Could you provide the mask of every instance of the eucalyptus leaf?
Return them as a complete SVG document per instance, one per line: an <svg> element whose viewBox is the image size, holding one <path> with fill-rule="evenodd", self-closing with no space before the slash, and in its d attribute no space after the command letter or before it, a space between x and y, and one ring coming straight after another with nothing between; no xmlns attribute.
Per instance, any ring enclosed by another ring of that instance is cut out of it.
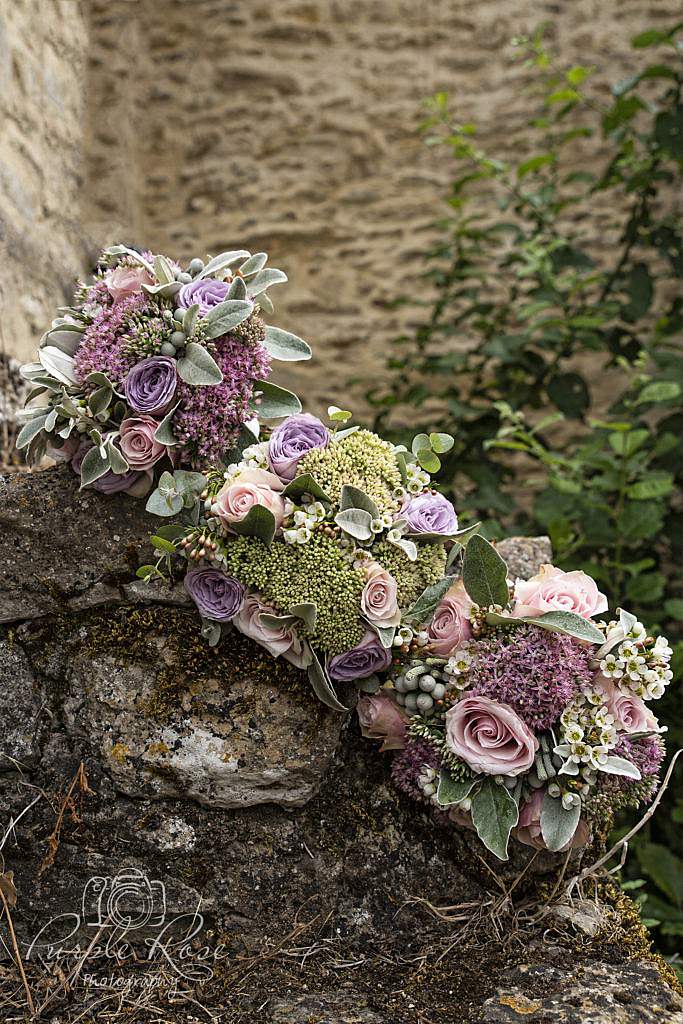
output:
<svg viewBox="0 0 683 1024"><path fill-rule="evenodd" d="M284 283L288 280L287 276L283 271L273 268L268 268L260 271L249 280L247 287L248 296L252 298L259 295L274 284Z"/></svg>
<svg viewBox="0 0 683 1024"><path fill-rule="evenodd" d="M194 280L199 280L207 277L234 264L245 257L250 257L250 253L245 250L234 250L221 253L209 260L202 270Z"/></svg>
<svg viewBox="0 0 683 1024"><path fill-rule="evenodd" d="M299 502L305 494L313 498L330 504L331 499L310 474L302 474L296 477L286 486L282 492L284 496L289 497L294 501Z"/></svg>
<svg viewBox="0 0 683 1024"><path fill-rule="evenodd" d="M348 710L338 699L331 681L323 665L315 652L311 647L312 661L308 668L308 674L311 685L316 695L321 701L325 705L333 709L344 713Z"/></svg>
<svg viewBox="0 0 683 1024"><path fill-rule="evenodd" d="M517 804L504 785L498 785L489 776L472 798L471 813L473 823L479 837L484 844L499 860L504 861L508 859L507 849L512 828L518 823L519 811Z"/></svg>
<svg viewBox="0 0 683 1024"><path fill-rule="evenodd" d="M202 325L209 339L217 338L229 332L248 318L252 313L254 308L253 303L245 299L227 299L211 309L202 320Z"/></svg>
<svg viewBox="0 0 683 1024"><path fill-rule="evenodd" d="M237 534L259 538L267 547L271 545L275 533L276 525L273 513L263 505L254 505L240 522L232 523L231 530Z"/></svg>
<svg viewBox="0 0 683 1024"><path fill-rule="evenodd" d="M570 842L575 833L581 814L581 802L565 810L560 797L551 797L546 791L541 807L540 823L543 840L550 851L558 852Z"/></svg>
<svg viewBox="0 0 683 1024"><path fill-rule="evenodd" d="M437 455L429 448L420 448L417 453L417 460L422 469L431 474L437 474L441 468L441 462Z"/></svg>
<svg viewBox="0 0 683 1024"><path fill-rule="evenodd" d="M380 689L381 683L380 679L375 673L358 681L356 684L358 690L363 693L374 694Z"/></svg>
<svg viewBox="0 0 683 1024"><path fill-rule="evenodd" d="M438 454L445 454L453 448L454 442L453 436L447 433L434 432L429 434L429 440L432 450Z"/></svg>
<svg viewBox="0 0 683 1024"><path fill-rule="evenodd" d="M448 768L443 767L440 772L437 794L438 803L443 807L447 807L459 803L470 795L474 787L480 779L476 777L463 781L454 779Z"/></svg>
<svg viewBox="0 0 683 1024"><path fill-rule="evenodd" d="M163 493L161 489L157 487L148 498L146 505L146 510L152 514L163 517L167 517L178 514L182 510L184 503L182 496L174 492L167 494Z"/></svg>
<svg viewBox="0 0 683 1024"><path fill-rule="evenodd" d="M272 358L282 361L298 361L310 359L312 354L310 346L304 341L295 335L276 327L268 326L263 344Z"/></svg>
<svg viewBox="0 0 683 1024"><path fill-rule="evenodd" d="M372 517L370 513L363 509L350 508L337 513L334 521L346 533L355 539L361 541L365 541L369 540L373 537L373 533L371 529Z"/></svg>
<svg viewBox="0 0 683 1024"><path fill-rule="evenodd" d="M287 417L300 412L302 407L299 398L291 392L266 381L259 380L254 382L255 391L261 393L251 401L252 406L257 414L264 419L274 419Z"/></svg>
<svg viewBox="0 0 683 1024"><path fill-rule="evenodd" d="M201 631L201 635L208 643L210 647L215 647L220 641L222 633L222 624L214 620L207 619L202 616L201 619L202 624Z"/></svg>
<svg viewBox="0 0 683 1024"><path fill-rule="evenodd" d="M490 543L476 533L470 538L465 550L462 575L465 588L471 599L480 606L500 605L505 606L508 602L509 596L506 564Z"/></svg>
<svg viewBox="0 0 683 1024"><path fill-rule="evenodd" d="M221 383L223 379L223 374L210 353L201 345L191 341L185 348L185 356L177 361L177 371L182 380L189 384L198 386L215 385Z"/></svg>
<svg viewBox="0 0 683 1024"><path fill-rule="evenodd" d="M420 625L430 621L439 603L453 584L453 580L450 576L428 586L404 615L404 620Z"/></svg>
<svg viewBox="0 0 683 1024"><path fill-rule="evenodd" d="M100 387L105 387L113 390L114 385L106 375L99 371L93 371L87 375L85 379L86 383Z"/></svg>
<svg viewBox="0 0 683 1024"><path fill-rule="evenodd" d="M369 513L372 519L379 518L380 514L379 510L373 499L362 490L352 485L343 485L341 490L340 503L340 510L355 509L361 509Z"/></svg>
<svg viewBox="0 0 683 1024"><path fill-rule="evenodd" d="M203 491L207 484L207 478L202 473L186 470L175 470L173 474L174 487L176 491L184 495L196 497Z"/></svg>

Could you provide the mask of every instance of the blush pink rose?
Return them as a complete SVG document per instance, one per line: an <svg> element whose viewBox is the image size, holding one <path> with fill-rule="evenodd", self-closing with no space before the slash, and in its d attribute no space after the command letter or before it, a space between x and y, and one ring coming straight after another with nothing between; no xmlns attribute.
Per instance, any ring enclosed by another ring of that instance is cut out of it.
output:
<svg viewBox="0 0 683 1024"><path fill-rule="evenodd" d="M405 745L407 717L389 696L381 694L367 696L361 696L356 707L362 735L366 738L383 740L380 751L404 749Z"/></svg>
<svg viewBox="0 0 683 1024"><path fill-rule="evenodd" d="M141 292L143 284L153 285L154 281L149 272L143 267L136 267L120 266L105 273L104 280L107 288L115 303L130 296Z"/></svg>
<svg viewBox="0 0 683 1024"><path fill-rule="evenodd" d="M120 425L119 441L120 449L131 469L144 470L151 468L166 454L166 446L155 440L154 434L159 425L158 421L149 416L138 416L125 418Z"/></svg>
<svg viewBox="0 0 683 1024"><path fill-rule="evenodd" d="M529 770L533 764L539 744L533 733L509 705L500 703L484 696L473 695L464 697L446 713L446 743L448 748L477 772L493 775L517 776Z"/></svg>
<svg viewBox="0 0 683 1024"><path fill-rule="evenodd" d="M275 658L281 656L299 668L306 668L311 662L311 656L308 648L299 637L289 617L277 616L271 606L263 603L256 594L246 594L241 611L231 620L238 630L261 645ZM263 618L265 614L277 617L280 621L276 624L272 622L264 622Z"/></svg>
<svg viewBox="0 0 683 1024"><path fill-rule="evenodd" d="M369 622L374 626L385 628L396 626L400 623L401 616L397 600L397 584L395 578L378 563L372 562L366 572L367 581L361 596L361 610Z"/></svg>
<svg viewBox="0 0 683 1024"><path fill-rule="evenodd" d="M569 611L588 619L597 614L607 611L608 603L605 595L600 592L594 580L582 571L567 572L548 564L543 564L539 574L526 581L518 579L515 586L515 602L512 614L516 617L541 615L553 611Z"/></svg>
<svg viewBox="0 0 683 1024"><path fill-rule="evenodd" d="M429 639L430 650L439 657L448 657L464 642L472 636L471 624L469 618L472 602L465 590L463 582L460 580L450 588L437 607L427 630Z"/></svg>
<svg viewBox="0 0 683 1024"><path fill-rule="evenodd" d="M215 499L216 515L228 529L233 523L240 522L254 506L260 505L266 507L274 515L276 528L280 527L285 516L285 503L281 493L285 485L274 473L260 469L244 469L233 482L226 484L217 494Z"/></svg>
<svg viewBox="0 0 683 1024"><path fill-rule="evenodd" d="M531 798L522 805L520 809L518 824L512 833L518 841L539 850L547 849L542 836L540 821L541 809L545 792L542 787L533 791ZM565 852L570 848L574 849L586 845L590 839L590 830L584 819L580 818L573 836L558 852Z"/></svg>
<svg viewBox="0 0 683 1024"><path fill-rule="evenodd" d="M621 691L610 679L601 676L600 684L605 694L605 701L610 714L614 716L616 728L628 733L651 732L660 732L660 727L657 719L641 698L630 692Z"/></svg>

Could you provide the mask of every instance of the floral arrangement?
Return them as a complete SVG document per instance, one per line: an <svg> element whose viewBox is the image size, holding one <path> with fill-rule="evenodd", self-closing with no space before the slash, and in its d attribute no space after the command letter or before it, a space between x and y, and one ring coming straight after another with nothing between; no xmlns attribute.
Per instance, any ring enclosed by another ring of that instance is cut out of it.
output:
<svg viewBox="0 0 683 1024"><path fill-rule="evenodd" d="M105 493L148 494L156 478L161 485L150 498L149 511L157 511L160 505L191 506L199 475L192 470L217 461L244 437L255 439L247 427L255 416L276 418L301 410L297 397L268 381L271 359L309 359L309 345L290 333L264 324L261 314L273 311L267 289L288 279L282 271L266 267L267 255L240 250L224 252L207 261L194 257L185 268L164 256L116 245L102 251L92 283L79 285L72 305L64 308L40 341L38 362L22 367L22 376L31 383L26 418L16 445L26 450L28 463L38 462L46 452L69 463L85 485Z"/></svg>
<svg viewBox="0 0 683 1024"><path fill-rule="evenodd" d="M607 601L590 576L545 565L534 579L511 581L504 561L475 525L459 532L455 508L433 485L430 475L453 442L447 434L417 435L410 451L359 427L342 427L351 414L332 406L328 425L308 413L294 414L242 449L236 462L207 471L195 514L186 523L162 527L153 539L159 562L140 568L139 575L149 580L171 569L174 554L185 558L184 586L199 610L206 639L217 644L223 629L235 627L271 652L308 671L313 690L327 706L344 711L336 689L352 683L362 692L357 707L363 735L382 740L382 749L395 751L391 774L397 787L430 806L445 821L476 830L483 843L500 859L506 859L510 835L535 847L558 851L587 844L592 824L608 820L611 810L653 798L664 751L659 723L646 703L661 696L670 678L668 642L648 636L644 626L624 610L614 622L594 618L607 612Z"/></svg>

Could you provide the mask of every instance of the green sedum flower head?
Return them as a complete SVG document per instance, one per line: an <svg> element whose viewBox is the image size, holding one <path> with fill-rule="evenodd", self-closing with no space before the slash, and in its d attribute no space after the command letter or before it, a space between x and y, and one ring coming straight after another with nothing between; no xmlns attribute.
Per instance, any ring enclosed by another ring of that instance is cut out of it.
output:
<svg viewBox="0 0 683 1024"><path fill-rule="evenodd" d="M352 485L362 490L376 502L381 514L398 512L401 503L394 495L401 487L401 475L392 445L372 432L361 428L324 448L316 448L305 455L298 463L297 475L310 474L329 496L333 503L338 504L343 485Z"/></svg>

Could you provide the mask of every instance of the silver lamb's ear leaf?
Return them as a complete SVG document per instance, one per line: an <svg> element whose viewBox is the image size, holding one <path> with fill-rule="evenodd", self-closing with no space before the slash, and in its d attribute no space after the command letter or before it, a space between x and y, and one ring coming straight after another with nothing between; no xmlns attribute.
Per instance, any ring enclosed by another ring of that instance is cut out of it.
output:
<svg viewBox="0 0 683 1024"><path fill-rule="evenodd" d="M242 521L230 524L230 529L239 534L259 538L268 548L272 543L276 528L275 519L272 512L264 506L254 504Z"/></svg>
<svg viewBox="0 0 683 1024"><path fill-rule="evenodd" d="M72 356L62 351L56 347L49 345L39 349L39 359L42 365L51 375L64 384L71 385L76 383L76 378L74 370L74 362Z"/></svg>
<svg viewBox="0 0 683 1024"><path fill-rule="evenodd" d="M211 309L202 320L202 325L209 340L225 335L247 319L252 314L254 307L252 302L246 299L227 299Z"/></svg>
<svg viewBox="0 0 683 1024"><path fill-rule="evenodd" d="M122 454L119 448L114 443L111 439L107 441L107 451L109 458L111 470L115 473L121 475L129 471L129 467L128 463Z"/></svg>
<svg viewBox="0 0 683 1024"><path fill-rule="evenodd" d="M542 836L548 849L553 852L558 852L570 842L576 831L581 813L581 802L565 810L561 798L551 797L546 791L541 807L540 823Z"/></svg>
<svg viewBox="0 0 683 1024"><path fill-rule="evenodd" d="M179 292L182 287L182 283L180 282L174 281L170 283L158 284L154 285L142 284L142 288L151 295L158 295L165 298L172 298Z"/></svg>
<svg viewBox="0 0 683 1024"><path fill-rule="evenodd" d="M154 440L167 446L173 446L179 444L172 431L172 420L178 405L177 403L164 417L157 428L154 434Z"/></svg>
<svg viewBox="0 0 683 1024"><path fill-rule="evenodd" d="M227 292L226 299L247 299L247 287L245 281L240 277L236 277L232 282Z"/></svg>
<svg viewBox="0 0 683 1024"><path fill-rule="evenodd" d="M295 335L276 327L268 326L263 344L272 358L282 361L298 361L310 359L312 354L310 346L304 341Z"/></svg>
<svg viewBox="0 0 683 1024"><path fill-rule="evenodd" d="M450 772L446 767L441 769L437 792L437 799L440 806L447 807L459 803L470 795L471 791L480 779L475 777L463 782L459 780L454 779Z"/></svg>
<svg viewBox="0 0 683 1024"><path fill-rule="evenodd" d="M344 511L348 509L361 509L369 513L372 519L379 518L380 514L377 505L370 496L360 489L352 485L343 485L341 490L340 503L340 510Z"/></svg>
<svg viewBox="0 0 683 1024"><path fill-rule="evenodd" d="M600 765L600 770L608 774L620 775L638 782L641 778L641 773L639 769L636 765L624 758L614 755L609 755L604 763Z"/></svg>
<svg viewBox="0 0 683 1024"><path fill-rule="evenodd" d="M239 272L243 278L247 278L253 276L261 270L266 264L268 257L266 253L262 252L251 255L239 268Z"/></svg>
<svg viewBox="0 0 683 1024"><path fill-rule="evenodd" d="M252 407L259 417L265 419L273 419L282 418L299 413L302 407L299 398L291 392L267 381L254 381L254 390L260 394L251 400Z"/></svg>
<svg viewBox="0 0 683 1024"><path fill-rule="evenodd" d="M383 647L386 649L391 649L393 645L393 641L395 636L396 627L380 627L374 626L373 629L377 634Z"/></svg>
<svg viewBox="0 0 683 1024"><path fill-rule="evenodd" d="M471 810L472 821L479 837L486 847L501 861L508 860L508 846L511 830L517 824L519 817L519 808L505 786L496 784L489 776L472 799Z"/></svg>
<svg viewBox="0 0 683 1024"><path fill-rule="evenodd" d="M251 278L247 285L247 291L250 298L254 298L262 293L271 286L280 283L284 283L288 280L287 276L283 271L273 268L268 268L261 271Z"/></svg>
<svg viewBox="0 0 683 1024"><path fill-rule="evenodd" d="M349 710L339 701L331 681L323 665L315 652L311 647L312 661L308 669L309 680L314 691L323 704L337 711L345 713Z"/></svg>
<svg viewBox="0 0 683 1024"><path fill-rule="evenodd" d="M187 337L191 338L194 332L199 312L199 304L193 304L184 311L183 318L183 330Z"/></svg>
<svg viewBox="0 0 683 1024"><path fill-rule="evenodd" d="M481 607L496 605L505 606L508 602L509 596L506 564L491 544L476 533L470 539L465 550L462 575L464 586L471 599Z"/></svg>
<svg viewBox="0 0 683 1024"><path fill-rule="evenodd" d="M31 442L44 428L48 414L42 414L31 419L22 427L16 440L16 447L20 450L27 447Z"/></svg>
<svg viewBox="0 0 683 1024"><path fill-rule="evenodd" d="M221 383L223 379L222 371L206 348L196 342L190 342L186 345L184 358L177 360L177 371L182 380L191 385L202 386L215 385Z"/></svg>
<svg viewBox="0 0 683 1024"><path fill-rule="evenodd" d="M373 517L367 511L360 509L350 508L337 513L334 521L346 533L355 539L361 541L365 541L370 540L373 536L371 525Z"/></svg>
<svg viewBox="0 0 683 1024"><path fill-rule="evenodd" d="M420 596L404 615L405 620L419 625L430 621L439 603L453 584L453 577L444 577L443 579L426 587Z"/></svg>
<svg viewBox="0 0 683 1024"><path fill-rule="evenodd" d="M530 624L539 626L550 631L557 632L594 644L602 645L604 641L604 635L592 622L572 612L564 611L552 611L536 617L525 617L522 621Z"/></svg>
<svg viewBox="0 0 683 1024"><path fill-rule="evenodd" d="M247 250L235 250L221 253L209 260L202 270L194 280L200 280L228 267L242 259L251 255Z"/></svg>
<svg viewBox="0 0 683 1024"><path fill-rule="evenodd" d="M268 315L274 313L274 305L266 292L262 292L258 297L258 305L261 311L262 312Z"/></svg>
<svg viewBox="0 0 683 1024"><path fill-rule="evenodd" d="M292 605L289 610L289 614L293 615L302 620L308 629L312 632L315 630L317 619L318 609L316 604L311 602Z"/></svg>
<svg viewBox="0 0 683 1024"><path fill-rule="evenodd" d="M81 465L81 489L87 486L95 481L105 474L111 467L108 453L102 454L98 446L93 446L86 454Z"/></svg>

